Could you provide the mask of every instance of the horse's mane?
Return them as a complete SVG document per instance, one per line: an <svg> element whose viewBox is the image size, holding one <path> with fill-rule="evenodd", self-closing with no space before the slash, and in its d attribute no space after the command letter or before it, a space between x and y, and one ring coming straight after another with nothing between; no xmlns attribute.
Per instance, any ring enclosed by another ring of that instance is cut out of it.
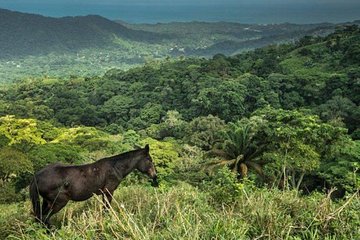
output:
<svg viewBox="0 0 360 240"><path fill-rule="evenodd" d="M108 157L103 158L97 161L120 161L129 159L133 158L144 150L145 149L135 149L137 150L133 150L116 155Z"/></svg>

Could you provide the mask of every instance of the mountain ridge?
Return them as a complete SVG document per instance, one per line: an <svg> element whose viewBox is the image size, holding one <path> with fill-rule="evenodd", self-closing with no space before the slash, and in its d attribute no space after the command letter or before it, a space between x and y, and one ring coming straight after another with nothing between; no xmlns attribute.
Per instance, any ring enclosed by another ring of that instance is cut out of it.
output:
<svg viewBox="0 0 360 240"><path fill-rule="evenodd" d="M33 14L0 9L0 83L28 77L49 76L68 76L72 75L91 76L104 74L107 70L115 68L126 70L153 60L165 59L169 57L201 57L210 58L218 53L230 56L246 51L272 44L295 42L306 35L315 36L323 36L335 31L336 27L343 24L322 23L316 24L294 24L290 23L274 24L244 24L232 22L204 22L198 21L149 24L133 24L122 21L113 21L98 15L75 16L56 18ZM355 21L349 24L360 24L360 21Z"/></svg>
<svg viewBox="0 0 360 240"><path fill-rule="evenodd" d="M23 13L4 9L0 9L0 50L2 57L27 55L52 52L53 51L72 51L85 48L109 46L114 45L114 38L119 37L133 41L153 43L168 37L162 34L152 33L140 30L133 30L98 15L93 15L55 18L34 14Z"/></svg>

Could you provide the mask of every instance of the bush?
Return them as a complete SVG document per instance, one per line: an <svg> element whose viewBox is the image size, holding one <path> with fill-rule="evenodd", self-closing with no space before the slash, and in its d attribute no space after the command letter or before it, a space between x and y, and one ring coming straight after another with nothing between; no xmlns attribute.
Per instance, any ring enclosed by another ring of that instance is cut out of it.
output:
<svg viewBox="0 0 360 240"><path fill-rule="evenodd" d="M47 165L47 164L60 162L61 163L65 163L74 164L83 162L83 158L80 154L81 150L80 147L78 147L62 143L47 143L47 144L35 146L29 153L29 157L33 163L35 171L39 170Z"/></svg>
<svg viewBox="0 0 360 240"><path fill-rule="evenodd" d="M9 178L13 178L23 173L32 172L33 170L33 165L26 155L23 153L11 147L5 147L1 149L0 150L0 179L3 180L8 180Z"/></svg>
<svg viewBox="0 0 360 240"><path fill-rule="evenodd" d="M206 189L209 193L212 198L212 201L216 204L220 205L225 204L231 204L237 201L241 194L242 184L238 183L235 172L230 171L228 167L224 167L219 169L213 177L211 181L206 183L207 184Z"/></svg>
<svg viewBox="0 0 360 240"><path fill-rule="evenodd" d="M23 201L26 199L26 193L22 191L16 191L16 183L12 181L13 182L6 182L0 183L0 204L2 204L7 203L7 204L16 202Z"/></svg>

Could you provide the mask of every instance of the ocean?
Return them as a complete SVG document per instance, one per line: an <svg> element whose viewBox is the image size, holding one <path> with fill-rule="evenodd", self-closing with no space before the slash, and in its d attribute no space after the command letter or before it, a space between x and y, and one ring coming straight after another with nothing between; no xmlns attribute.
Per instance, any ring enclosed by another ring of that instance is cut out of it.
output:
<svg viewBox="0 0 360 240"><path fill-rule="evenodd" d="M272 4L268 3L260 4L244 4L222 5L197 5L191 6L151 5L145 6L141 5L137 6L121 5L83 4L17 4L11 1L0 2L0 8L4 8L18 11L38 14L55 17L71 16L95 14L100 15L113 20L122 20L131 23L151 23L181 21L183 22L190 21L221 21L264 24L279 23L287 22L300 24L309 23L331 22L334 23L351 21L360 19L360 3L347 4L343 3L321 4Z"/></svg>

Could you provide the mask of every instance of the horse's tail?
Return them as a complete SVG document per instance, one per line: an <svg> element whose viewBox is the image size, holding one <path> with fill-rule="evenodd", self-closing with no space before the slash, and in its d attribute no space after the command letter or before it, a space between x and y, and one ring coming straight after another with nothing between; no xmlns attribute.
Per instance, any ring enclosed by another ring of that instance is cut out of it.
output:
<svg viewBox="0 0 360 240"><path fill-rule="evenodd" d="M36 178L34 177L30 185L30 196L33 208L33 213L35 216L37 220L41 220L41 213L40 204L40 200L37 183Z"/></svg>

